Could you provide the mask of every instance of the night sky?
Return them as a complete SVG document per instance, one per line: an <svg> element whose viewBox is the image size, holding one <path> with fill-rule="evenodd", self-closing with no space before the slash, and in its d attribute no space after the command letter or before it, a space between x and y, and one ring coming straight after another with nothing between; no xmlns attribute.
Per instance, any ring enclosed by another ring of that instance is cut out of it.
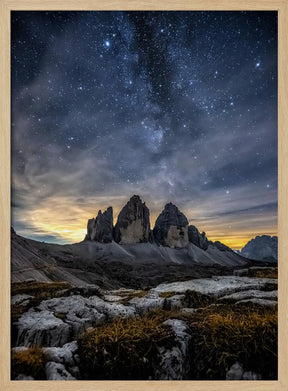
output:
<svg viewBox="0 0 288 391"><path fill-rule="evenodd" d="M256 234L277 234L277 12L33 12L12 12L12 223L17 233L30 238L48 242L69 243L81 241L85 237L87 219L95 216L99 210L113 205L115 221L121 208L133 194L138 194L150 209L152 228L156 218L168 201L174 202L187 217L190 223L205 231L210 240L219 240L237 250Z"/></svg>

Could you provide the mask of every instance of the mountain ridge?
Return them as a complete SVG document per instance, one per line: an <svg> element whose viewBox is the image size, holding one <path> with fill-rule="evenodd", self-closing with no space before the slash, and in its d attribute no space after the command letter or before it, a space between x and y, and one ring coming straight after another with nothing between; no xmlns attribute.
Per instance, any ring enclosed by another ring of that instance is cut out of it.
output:
<svg viewBox="0 0 288 391"><path fill-rule="evenodd" d="M252 239L241 249L240 254L243 256L253 260L271 262L278 262L278 236L263 235L259 235Z"/></svg>

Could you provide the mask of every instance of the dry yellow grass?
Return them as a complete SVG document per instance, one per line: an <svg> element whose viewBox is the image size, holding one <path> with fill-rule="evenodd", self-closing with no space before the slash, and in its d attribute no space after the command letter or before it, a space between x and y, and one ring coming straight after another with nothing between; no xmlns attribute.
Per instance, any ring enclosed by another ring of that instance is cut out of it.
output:
<svg viewBox="0 0 288 391"><path fill-rule="evenodd" d="M277 379L277 308L262 308L256 305L229 305L212 305L199 309L194 313L183 313L179 311L170 311L156 310L144 316L130 319L116 321L97 328L90 332L86 333L79 338L79 352L83 369L86 373L84 378L93 379L148 379L153 371L153 356L155 358L155 348L157 344L168 346L175 342L172 331L162 325L165 320L171 318L181 319L185 321L192 336L192 342L190 349L191 372L188 378L195 379L220 380L225 378L227 370L237 361L241 362L245 369L263 373L266 379Z"/></svg>
<svg viewBox="0 0 288 391"><path fill-rule="evenodd" d="M23 374L27 376L33 376L35 379L40 380L45 379L45 365L48 360L47 356L40 347L36 347L34 348L30 348L26 350L21 351L12 353L11 362L11 376L14 380L19 374Z"/></svg>
<svg viewBox="0 0 288 391"><path fill-rule="evenodd" d="M38 282L34 281L36 282L28 282L13 283L11 286L11 295L22 294L24 293L27 294L35 295L52 294L60 290L67 289L71 288L71 285L65 282L60 282L62 281L49 283L47 282Z"/></svg>
<svg viewBox="0 0 288 391"><path fill-rule="evenodd" d="M278 270L276 269L271 269L255 270L251 270L250 268L249 273L249 275L250 277L265 278L277 279L278 277Z"/></svg>
<svg viewBox="0 0 288 391"><path fill-rule="evenodd" d="M195 363L205 357L206 359L202 369L202 377L210 379L218 379L225 378L225 374L231 365L237 361L241 362L247 369L263 373L269 379L277 377L277 326L278 316L276 308L265 308L246 306L225 305L223 306L212 306L197 313L190 319L190 327L193 337L194 347L196 354L194 358Z"/></svg>
<svg viewBox="0 0 288 391"><path fill-rule="evenodd" d="M98 327L92 331L86 333L81 336L78 341L81 366L86 378L91 379L147 379L151 373L153 364L152 359L155 358L156 350L156 345L164 345L172 341L174 337L173 333L169 327L163 325L164 316L162 312L155 311L145 316L128 319L118 319L108 324Z"/></svg>

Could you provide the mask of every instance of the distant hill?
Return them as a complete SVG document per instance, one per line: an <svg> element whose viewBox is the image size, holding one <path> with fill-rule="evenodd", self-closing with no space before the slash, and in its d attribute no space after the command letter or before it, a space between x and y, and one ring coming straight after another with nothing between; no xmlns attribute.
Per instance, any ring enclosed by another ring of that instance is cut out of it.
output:
<svg viewBox="0 0 288 391"><path fill-rule="evenodd" d="M241 249L240 254L245 257L254 260L269 262L278 262L278 236L261 235L263 236L257 236L251 240Z"/></svg>

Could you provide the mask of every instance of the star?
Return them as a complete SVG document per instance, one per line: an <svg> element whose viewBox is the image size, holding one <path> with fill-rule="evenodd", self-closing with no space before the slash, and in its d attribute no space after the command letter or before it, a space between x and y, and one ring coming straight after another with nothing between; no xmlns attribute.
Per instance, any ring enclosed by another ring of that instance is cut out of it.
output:
<svg viewBox="0 0 288 391"><path fill-rule="evenodd" d="M46 206L53 208L52 197L62 199L64 194L69 194L68 206L79 204L78 200L85 196L85 201L90 208L105 207L105 200L114 197L113 205L118 211L134 190L153 208L153 214L160 212L164 202L172 200L189 219L205 217L208 209L212 218L202 226L209 231L220 215L224 227L233 220L231 236L240 226L244 233L258 231L255 206L277 204L277 123L277 13L254 11L248 14L237 12L161 12L121 13L84 12L59 14L53 11L41 16L13 11L11 27L14 32L11 44L12 100L12 177L28 189L23 207L11 210L14 215L21 211L20 219L28 227L35 210L42 208L44 198L30 200L36 185L43 190L42 184L49 178L48 188L55 189ZM277 212L268 206L261 215L261 220L269 232L274 231ZM74 218L79 222L88 211L88 206ZM57 188L59 176L67 179L61 188ZM16 188L13 197L22 197L21 189ZM247 214L238 213L247 208Z"/></svg>

